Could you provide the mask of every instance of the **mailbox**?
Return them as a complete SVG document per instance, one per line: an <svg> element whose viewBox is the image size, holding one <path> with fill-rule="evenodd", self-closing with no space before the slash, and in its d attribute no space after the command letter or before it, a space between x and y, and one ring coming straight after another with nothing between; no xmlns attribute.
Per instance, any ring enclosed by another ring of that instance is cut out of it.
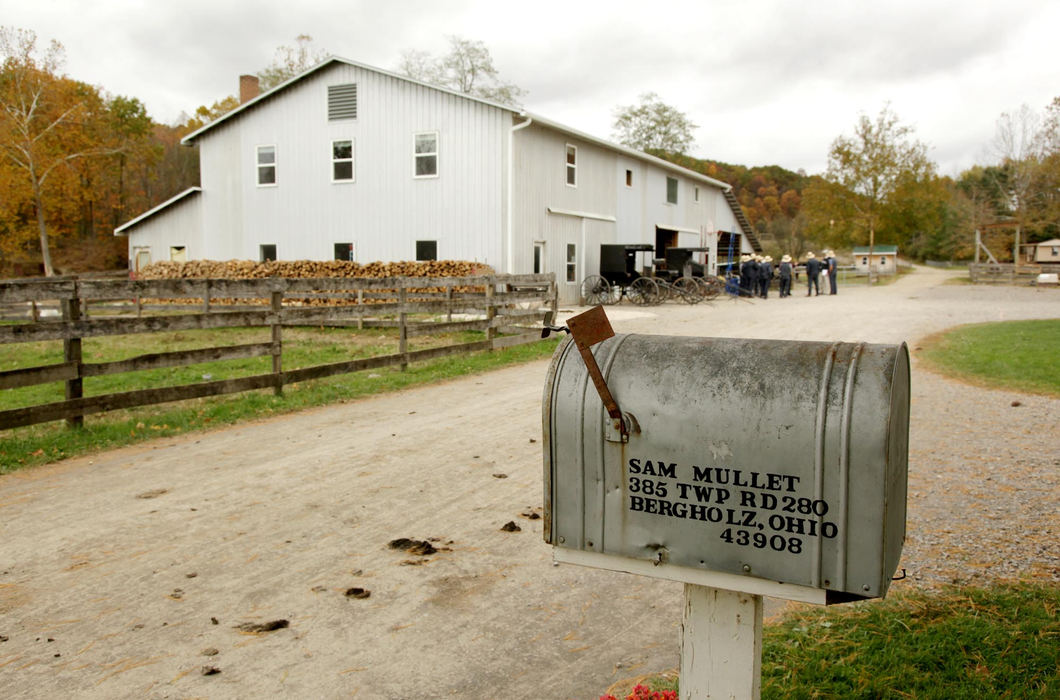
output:
<svg viewBox="0 0 1060 700"><path fill-rule="evenodd" d="M590 349L610 394L611 416L572 337L557 348L547 375L543 397L545 540L556 547L819 589L828 603L884 596L897 567L905 534L909 404L909 363L907 346L617 334Z"/></svg>

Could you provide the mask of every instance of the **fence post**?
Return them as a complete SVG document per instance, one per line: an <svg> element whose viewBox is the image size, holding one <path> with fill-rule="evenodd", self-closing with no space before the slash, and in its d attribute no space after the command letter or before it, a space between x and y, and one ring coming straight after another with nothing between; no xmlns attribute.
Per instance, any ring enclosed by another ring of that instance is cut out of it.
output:
<svg viewBox="0 0 1060 700"><path fill-rule="evenodd" d="M453 286L450 284L448 284L445 289L445 294L447 314L447 322L452 322L452 313L453 291Z"/></svg>
<svg viewBox="0 0 1060 700"><path fill-rule="evenodd" d="M358 319L357 318L358 330L363 330L364 326L364 289L360 287L357 291Z"/></svg>
<svg viewBox="0 0 1060 700"><path fill-rule="evenodd" d="M494 302L495 284L493 276L487 278L485 294L486 312L486 318L488 322L487 332L488 350L494 351L494 344L497 334L497 329L494 324L496 316L496 307Z"/></svg>
<svg viewBox="0 0 1060 700"><path fill-rule="evenodd" d="M558 312L558 286L555 281L554 274L552 279L549 284L550 308L554 320Z"/></svg>
<svg viewBox="0 0 1060 700"><path fill-rule="evenodd" d="M209 280L204 281L203 304L203 313L210 313L210 285Z"/></svg>
<svg viewBox="0 0 1060 700"><path fill-rule="evenodd" d="M83 397L82 360L82 341L80 337L63 339L64 362L76 364L77 376L65 382L65 400L79 399ZM68 329L70 325L80 320L81 314L81 301L78 296L77 285L71 298L61 300L62 315ZM66 419L66 423L69 428L79 428L83 426L84 420L83 415L76 415Z"/></svg>
<svg viewBox="0 0 1060 700"><path fill-rule="evenodd" d="M401 371L406 371L408 366L407 356L408 350L408 335L406 305L407 303L407 288L403 277L399 291L399 303L400 307L399 318L399 352L403 357L400 367Z"/></svg>
<svg viewBox="0 0 1060 700"><path fill-rule="evenodd" d="M282 325L281 320L282 302L284 294L282 290L271 291L271 305L272 359L272 371L275 376L274 395L281 396L283 392L282 353Z"/></svg>

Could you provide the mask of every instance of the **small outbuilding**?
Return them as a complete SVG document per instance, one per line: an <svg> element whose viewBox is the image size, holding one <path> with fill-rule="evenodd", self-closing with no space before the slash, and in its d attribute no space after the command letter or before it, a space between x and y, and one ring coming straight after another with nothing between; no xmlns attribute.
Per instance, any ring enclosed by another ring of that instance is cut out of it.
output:
<svg viewBox="0 0 1060 700"><path fill-rule="evenodd" d="M1058 238L1027 245L1025 249L1028 254L1028 262L1040 264L1047 264L1051 263L1060 265L1060 238Z"/></svg>
<svg viewBox="0 0 1060 700"><path fill-rule="evenodd" d="M853 251L855 271L859 274L867 274L870 269L877 274L897 274L897 261L898 247L894 245L876 245L871 248L871 257L869 247L854 247Z"/></svg>

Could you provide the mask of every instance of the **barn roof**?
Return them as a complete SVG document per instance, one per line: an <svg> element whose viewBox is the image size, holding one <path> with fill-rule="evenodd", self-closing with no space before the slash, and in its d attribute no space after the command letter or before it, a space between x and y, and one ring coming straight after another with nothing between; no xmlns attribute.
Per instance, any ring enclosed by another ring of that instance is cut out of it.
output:
<svg viewBox="0 0 1060 700"><path fill-rule="evenodd" d="M114 235L127 235L130 229L168 208L181 202L187 198L199 195L202 191L201 187L196 186L189 188L131 220L114 229Z"/></svg>

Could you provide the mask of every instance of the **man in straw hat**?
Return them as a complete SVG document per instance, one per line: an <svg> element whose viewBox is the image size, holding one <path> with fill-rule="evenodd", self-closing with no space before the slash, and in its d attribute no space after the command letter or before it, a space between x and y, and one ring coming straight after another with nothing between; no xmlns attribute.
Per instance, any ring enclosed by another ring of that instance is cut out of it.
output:
<svg viewBox="0 0 1060 700"><path fill-rule="evenodd" d="M782 258L778 268L780 297L782 298L790 296L791 285L792 281L792 259L790 255L785 254Z"/></svg>
<svg viewBox="0 0 1060 700"><path fill-rule="evenodd" d="M807 253L806 267L808 283L808 289L807 296L815 295L820 295L819 278L822 266L821 261L816 258L815 254L812 251Z"/></svg>
<svg viewBox="0 0 1060 700"><path fill-rule="evenodd" d="M756 277L756 269L753 257L749 254L745 254L741 256L741 262L739 275L740 277L740 296L751 296Z"/></svg>
<svg viewBox="0 0 1060 700"><path fill-rule="evenodd" d="M772 260L771 256L764 256L760 262L758 279L759 281L759 296L764 299L768 298L768 291L772 280L773 272Z"/></svg>
<svg viewBox="0 0 1060 700"><path fill-rule="evenodd" d="M825 251L825 258L824 262L831 295L837 294L837 261L833 250L829 249Z"/></svg>

